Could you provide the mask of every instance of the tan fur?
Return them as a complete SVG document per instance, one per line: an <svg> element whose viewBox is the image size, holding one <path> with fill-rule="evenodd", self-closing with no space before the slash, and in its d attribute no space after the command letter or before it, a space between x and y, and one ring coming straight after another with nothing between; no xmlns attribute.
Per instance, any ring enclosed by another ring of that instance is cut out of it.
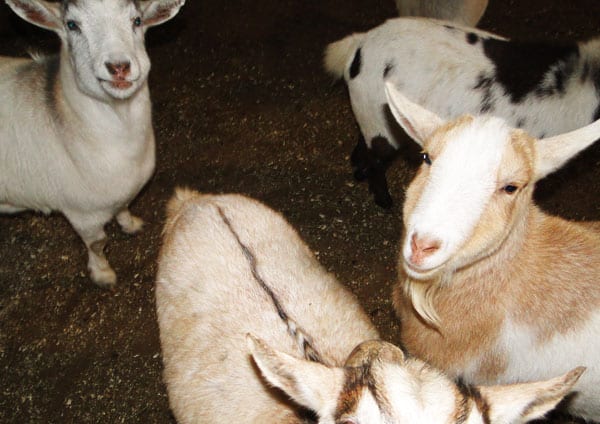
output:
<svg viewBox="0 0 600 424"><path fill-rule="evenodd" d="M566 337L581 333L576 345L559 345L560 355L568 355L568 349L590 349L600 329L585 327L600 309L600 223L576 223L546 214L533 204L532 198L535 182L549 169L556 169L578 151L576 146L562 146L559 138L538 141L519 130L512 130L508 146L504 152L497 176L497 190L486 204L482 215L466 242L424 281L412 281L405 274L401 255L399 281L393 292L393 303L402 323L402 341L410 352L454 376L465 374L477 384L519 381L518 365L509 372L509 354L525 354L529 342L537 349L545 349L545 345L558 336ZM428 180L428 166L423 165L406 191L404 221L406 227ZM577 398L576 410L587 418L598 418L600 404L593 400L598 375L587 375L582 389L587 393ZM462 118L442 126L424 143L432 159L443 150L453 130L470 123L469 119ZM503 329L507 322L525 333L516 335L518 345L507 346L500 344ZM575 143L578 137L592 140L599 124L595 123L579 133L569 133L566 142ZM537 377L545 376L544 369L554 369L549 351L544 363L536 363ZM516 185L519 191L509 195L502 189L507 185ZM592 366L595 362L592 351L582 365ZM545 142L544 159L539 161L538 151ZM536 360L521 356L519 361Z"/></svg>

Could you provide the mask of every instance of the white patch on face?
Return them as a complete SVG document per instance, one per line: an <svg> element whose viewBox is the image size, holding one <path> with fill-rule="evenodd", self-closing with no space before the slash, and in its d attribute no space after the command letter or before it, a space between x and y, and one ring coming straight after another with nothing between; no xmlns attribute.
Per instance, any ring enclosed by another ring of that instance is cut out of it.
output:
<svg viewBox="0 0 600 424"><path fill-rule="evenodd" d="M413 369L403 366L386 365L384 370L385 376L385 392L393 409L393 423L413 423L432 424L447 423L455 411L456 404L455 393L453 383L437 371L430 369L424 364L419 362L414 364L417 369Z"/></svg>
<svg viewBox="0 0 600 424"><path fill-rule="evenodd" d="M407 222L406 235L403 250L406 272L413 278L418 279L446 263L469 238L478 222L490 198L497 188L497 177L500 164L510 138L510 130L502 119L491 117L479 117L467 125L450 131L443 151L433 159L427 182L420 198ZM439 250L426 257L420 265L412 264L410 260L412 252L411 241L414 234L419 238L439 241Z"/></svg>
<svg viewBox="0 0 600 424"><path fill-rule="evenodd" d="M387 423L382 416L377 403L371 392L365 388L362 393L360 400L353 417L358 424L366 423L379 424L393 424L391 423Z"/></svg>

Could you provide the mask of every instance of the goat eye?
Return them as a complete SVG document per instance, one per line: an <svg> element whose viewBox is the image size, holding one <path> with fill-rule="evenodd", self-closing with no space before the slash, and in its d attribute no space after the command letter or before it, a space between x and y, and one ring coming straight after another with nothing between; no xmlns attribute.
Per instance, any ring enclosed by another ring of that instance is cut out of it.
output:
<svg viewBox="0 0 600 424"><path fill-rule="evenodd" d="M142 25L142 21L141 16L140 18L139 16L135 18L133 22L134 26L139 27Z"/></svg>
<svg viewBox="0 0 600 424"><path fill-rule="evenodd" d="M514 185L510 184L505 186L504 186L502 190L507 193L510 194L511 194L515 193L518 189L518 187Z"/></svg>
<svg viewBox="0 0 600 424"><path fill-rule="evenodd" d="M70 31L75 31L79 30L79 27L77 23L76 22L72 20L68 20L66 23L67 27Z"/></svg>
<svg viewBox="0 0 600 424"><path fill-rule="evenodd" d="M428 153L427 152L423 152L421 153L423 162L427 164L427 165L431 165L432 163L431 159Z"/></svg>

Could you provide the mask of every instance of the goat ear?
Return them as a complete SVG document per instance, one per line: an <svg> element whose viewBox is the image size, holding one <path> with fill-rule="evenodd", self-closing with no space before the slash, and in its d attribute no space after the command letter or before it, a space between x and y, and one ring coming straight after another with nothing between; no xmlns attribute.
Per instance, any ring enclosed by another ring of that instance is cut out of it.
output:
<svg viewBox="0 0 600 424"><path fill-rule="evenodd" d="M179 11L181 7L185 4L185 0L151 0L146 2L147 4L143 6L143 12L142 12L144 24L147 27L155 26L163 23L174 17Z"/></svg>
<svg viewBox="0 0 600 424"><path fill-rule="evenodd" d="M6 0L6 2L16 14L25 20L37 26L57 32L62 34L63 30L61 19L61 7L60 3L52 3L42 0Z"/></svg>
<svg viewBox="0 0 600 424"><path fill-rule="evenodd" d="M521 423L540 418L555 407L571 390L584 371L586 367L579 367L564 375L547 381L501 386L478 387L483 398L488 401L490 422L494 424L499 423Z"/></svg>
<svg viewBox="0 0 600 424"><path fill-rule="evenodd" d="M413 140L423 147L425 143L434 131L445 123L438 115L407 99L390 81L385 83L385 91L390 109L394 117L399 124Z"/></svg>
<svg viewBox="0 0 600 424"><path fill-rule="evenodd" d="M296 402L322 416L328 415L335 406L339 393L342 388L343 374L342 369L331 368L318 363L296 358L281 352L275 351L260 340L251 335L247 335L247 341L249 349L254 360L264 377L270 384L280 389Z"/></svg>
<svg viewBox="0 0 600 424"><path fill-rule="evenodd" d="M559 135L539 140L536 144L537 151L535 168L536 174L536 181L560 168L568 161L600 138L600 119L588 125L573 131Z"/></svg>

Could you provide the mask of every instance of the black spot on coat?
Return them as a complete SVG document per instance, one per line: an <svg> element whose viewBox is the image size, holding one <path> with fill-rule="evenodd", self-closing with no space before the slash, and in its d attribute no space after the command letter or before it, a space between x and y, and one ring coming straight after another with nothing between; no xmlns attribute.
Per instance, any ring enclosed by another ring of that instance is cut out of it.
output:
<svg viewBox="0 0 600 424"><path fill-rule="evenodd" d="M491 39L483 39L484 54L493 62L495 69L495 80L502 85L513 103L518 103L528 94L534 91L541 96L552 94L563 91L565 80L573 73L575 60L579 57L579 47L575 43L559 45L537 42L528 43ZM549 82L543 82L550 75Z"/></svg>
<svg viewBox="0 0 600 424"><path fill-rule="evenodd" d="M479 36L476 34L472 32L468 32L466 38L467 42L472 45L476 44L479 40Z"/></svg>
<svg viewBox="0 0 600 424"><path fill-rule="evenodd" d="M361 58L361 48L357 48L356 52L350 67L350 71L349 74L351 79L355 78L360 72L362 59Z"/></svg>

